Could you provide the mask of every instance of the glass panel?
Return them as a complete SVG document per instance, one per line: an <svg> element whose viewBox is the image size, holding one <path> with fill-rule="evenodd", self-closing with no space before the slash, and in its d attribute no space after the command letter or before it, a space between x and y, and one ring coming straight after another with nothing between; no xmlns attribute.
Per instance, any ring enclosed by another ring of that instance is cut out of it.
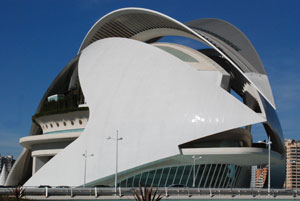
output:
<svg viewBox="0 0 300 201"><path fill-rule="evenodd" d="M172 183L174 179L177 168L178 167L172 167L168 176L166 186L167 187L171 185L172 185Z"/></svg>
<svg viewBox="0 0 300 201"><path fill-rule="evenodd" d="M153 181L153 187L158 187L161 175L162 175L162 169L158 169L156 173L155 177Z"/></svg>
<svg viewBox="0 0 300 201"><path fill-rule="evenodd" d="M196 174L197 166L196 164L195 167L192 165L191 168L190 174L188 178L187 184L185 184L189 187L192 187L194 176L194 168L195 168L195 172Z"/></svg>
<svg viewBox="0 0 300 201"><path fill-rule="evenodd" d="M126 181L128 180L123 180L121 183L121 187L128 187L126 185ZM120 185L119 183L118 186Z"/></svg>
<svg viewBox="0 0 300 201"><path fill-rule="evenodd" d="M200 180L202 176L202 171L203 173L204 167L206 165L196 165L199 167L196 167L196 171L197 169L196 173L195 186L197 187L199 184Z"/></svg>
<svg viewBox="0 0 300 201"><path fill-rule="evenodd" d="M216 187L221 188L222 188L223 182L225 178L225 172L227 171L227 167L226 169L227 165L225 163L222 167L220 175L222 175L220 177L220 181L218 182L218 186Z"/></svg>
<svg viewBox="0 0 300 201"><path fill-rule="evenodd" d="M182 185L186 185L187 180L191 170L191 166L189 165L190 166L186 166L186 168L185 168L181 183Z"/></svg>
<svg viewBox="0 0 300 201"><path fill-rule="evenodd" d="M227 174L228 179L225 186L227 187L231 187L231 183L233 180L235 173L235 166L233 165L228 165L229 171Z"/></svg>
<svg viewBox="0 0 300 201"><path fill-rule="evenodd" d="M213 179L213 175L215 171L216 167L215 163L214 165L213 163L211 166L211 169L207 176L207 183L206 181L205 187L211 187L209 186L212 179Z"/></svg>
<svg viewBox="0 0 300 201"><path fill-rule="evenodd" d="M209 167L207 173L206 172L204 179L205 177L205 183L204 181L203 187L206 188L207 186L207 182L209 178L210 173L212 168L212 164L209 164L208 167Z"/></svg>
<svg viewBox="0 0 300 201"><path fill-rule="evenodd" d="M160 180L159 187L165 187L166 180L169 172L170 168L164 168L163 171L162 175Z"/></svg>
<svg viewBox="0 0 300 201"><path fill-rule="evenodd" d="M222 188L226 188L226 184L228 180L228 174L230 170L228 167L229 166L227 163L225 170L224 181L222 182L223 184L222 183Z"/></svg>
<svg viewBox="0 0 300 201"><path fill-rule="evenodd" d="M216 176L216 172L218 171L220 165L219 164L215 164L217 165L214 165L214 168L213 173L210 179L209 188L212 188L213 183L214 184Z"/></svg>
<svg viewBox="0 0 300 201"><path fill-rule="evenodd" d="M175 180L176 179L177 173L179 167L177 165L176 169L172 182L173 185Z"/></svg>
<svg viewBox="0 0 300 201"><path fill-rule="evenodd" d="M215 180L215 181L212 187L215 188L217 188L221 178L221 173L223 168L223 164L219 164L221 165L218 165L218 169L217 172L218 172L216 177Z"/></svg>
<svg viewBox="0 0 300 201"><path fill-rule="evenodd" d="M229 188L230 186L232 188L234 184L238 169L238 166L235 166L234 164L233 168L234 166L233 171L233 172L231 176L231 180L229 184Z"/></svg>
<svg viewBox="0 0 300 201"><path fill-rule="evenodd" d="M141 174L137 175L136 175L133 182L133 187L139 187L140 177L141 179Z"/></svg>
<svg viewBox="0 0 300 201"><path fill-rule="evenodd" d="M141 186L145 186L145 182L147 178L149 172L144 172L144 174L143 172L140 180L140 184Z"/></svg>
<svg viewBox="0 0 300 201"><path fill-rule="evenodd" d="M162 169L152 170L151 171L142 173L121 181L118 184L118 186L125 187L154 186L152 187L167 187L171 185L183 185L189 187L193 187L194 176L194 172L193 165L189 165L187 166L181 166L167 167ZM195 187L204 188L226 188L235 187L237 179L240 173L241 168L242 167L228 164L203 164L201 165L195 165Z"/></svg>
<svg viewBox="0 0 300 201"><path fill-rule="evenodd" d="M179 166L181 167L178 167L176 175L174 182L174 184L180 184L180 180L182 176L184 168L184 166Z"/></svg>
<svg viewBox="0 0 300 201"><path fill-rule="evenodd" d="M152 170L152 172L151 170L148 176L148 178L146 182L147 186L152 186L152 181L154 177L155 171L156 170Z"/></svg>
<svg viewBox="0 0 300 201"><path fill-rule="evenodd" d="M240 173L242 167L240 166L238 166L238 170L236 176L234 184L234 188L235 187Z"/></svg>
<svg viewBox="0 0 300 201"><path fill-rule="evenodd" d="M201 177L199 174L200 178L200 179L198 183L198 188L203 187L201 185L204 183L205 179L206 175L205 177L208 165L206 164L204 165L202 166L204 166L203 169L201 167Z"/></svg>
<svg viewBox="0 0 300 201"><path fill-rule="evenodd" d="M133 177L130 177L129 179L128 177L127 184L126 186L128 187L132 187Z"/></svg>

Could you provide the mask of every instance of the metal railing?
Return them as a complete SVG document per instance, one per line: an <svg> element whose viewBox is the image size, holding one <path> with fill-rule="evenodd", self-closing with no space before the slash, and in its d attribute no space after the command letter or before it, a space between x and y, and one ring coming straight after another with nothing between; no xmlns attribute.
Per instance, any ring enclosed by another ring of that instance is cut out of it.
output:
<svg viewBox="0 0 300 201"><path fill-rule="evenodd" d="M275 189L271 189L270 193L268 193L268 189L248 188L221 188L215 189L211 188L199 188L177 187L163 188L158 188L158 193L163 195L165 197L171 197L175 199L178 197L184 197L188 198L194 196L203 196L220 198L221 197L246 197L244 196L253 197L261 197L259 198L268 197L295 197L300 196L300 190ZM41 197L48 198L52 196L57 196L62 198L70 198L78 196L96 197L94 198L103 197L116 196L122 198L127 198L133 196L133 189L139 191L138 188L118 188L117 194L115 193L115 189L110 187L92 188L62 187L64 188L46 187L42 188L34 187L21 187L20 194L24 197ZM14 196L16 189L14 188L0 188L0 195Z"/></svg>

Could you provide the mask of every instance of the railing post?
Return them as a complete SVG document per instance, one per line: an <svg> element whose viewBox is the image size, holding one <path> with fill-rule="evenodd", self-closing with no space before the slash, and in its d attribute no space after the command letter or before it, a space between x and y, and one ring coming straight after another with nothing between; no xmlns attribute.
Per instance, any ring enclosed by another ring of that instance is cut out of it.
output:
<svg viewBox="0 0 300 201"><path fill-rule="evenodd" d="M71 186L70 191L70 197L73 197L73 191Z"/></svg>
<svg viewBox="0 0 300 201"><path fill-rule="evenodd" d="M121 187L119 186L118 190L119 194L119 197L122 197Z"/></svg>
<svg viewBox="0 0 300 201"><path fill-rule="evenodd" d="M48 187L46 185L45 192L45 197L48 198Z"/></svg>
<svg viewBox="0 0 300 201"><path fill-rule="evenodd" d="M96 198L98 197L97 192L97 187L95 187L94 189L95 193L94 191L95 195L95 199Z"/></svg>

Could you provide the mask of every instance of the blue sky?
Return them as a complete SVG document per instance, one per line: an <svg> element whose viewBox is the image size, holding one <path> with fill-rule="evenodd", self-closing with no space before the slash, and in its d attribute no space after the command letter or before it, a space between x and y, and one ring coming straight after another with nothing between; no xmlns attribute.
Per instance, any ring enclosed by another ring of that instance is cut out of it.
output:
<svg viewBox="0 0 300 201"><path fill-rule="evenodd" d="M219 18L230 22L243 31L254 45L261 58L269 77L285 137L299 139L300 107L300 70L299 66L300 60L300 0L280 1L269 1L253 0L249 1L227 0L196 1L158 0L145 1L125 0L47 0L40 1L3 0L0 6L0 87L1 94L0 103L1 107L0 124L0 151L1 155L12 154L17 157L22 149L18 142L19 138L28 135L31 125L31 117L34 113L44 93L54 78L62 69L76 54L83 38L93 24L102 16L115 9L126 7L140 7L152 9L163 13L183 22L200 18ZM258 134L256 139L264 139L265 137Z"/></svg>

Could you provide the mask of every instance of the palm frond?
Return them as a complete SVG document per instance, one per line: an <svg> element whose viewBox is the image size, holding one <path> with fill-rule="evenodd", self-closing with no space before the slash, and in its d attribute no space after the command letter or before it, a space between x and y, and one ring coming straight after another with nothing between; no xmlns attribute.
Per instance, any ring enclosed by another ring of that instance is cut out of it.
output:
<svg viewBox="0 0 300 201"><path fill-rule="evenodd" d="M141 186L142 185L139 185L140 193L143 201L145 201L144 191L143 190Z"/></svg>
<svg viewBox="0 0 300 201"><path fill-rule="evenodd" d="M133 192L134 190L133 194L134 192L134 197L136 201L144 201L142 199L136 191L134 188Z"/></svg>
<svg viewBox="0 0 300 201"><path fill-rule="evenodd" d="M146 193L145 198L146 201L151 201L152 190L152 186L149 188L147 190L145 186Z"/></svg>
<svg viewBox="0 0 300 201"><path fill-rule="evenodd" d="M148 188L147 187L141 188L143 187L139 186L139 194L134 188L133 191L134 197L136 201L159 201L163 198L162 193L158 194L158 189L157 187L154 191L152 186Z"/></svg>
<svg viewBox="0 0 300 201"><path fill-rule="evenodd" d="M158 188L156 188L156 190L154 192L152 196L152 200L150 201L155 201L155 198L158 191Z"/></svg>

